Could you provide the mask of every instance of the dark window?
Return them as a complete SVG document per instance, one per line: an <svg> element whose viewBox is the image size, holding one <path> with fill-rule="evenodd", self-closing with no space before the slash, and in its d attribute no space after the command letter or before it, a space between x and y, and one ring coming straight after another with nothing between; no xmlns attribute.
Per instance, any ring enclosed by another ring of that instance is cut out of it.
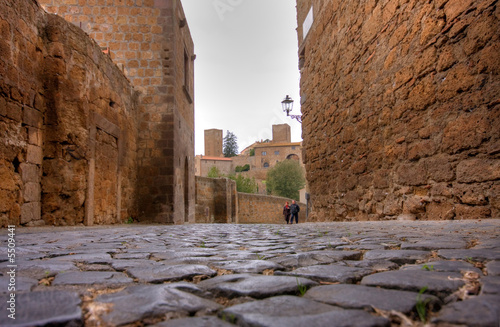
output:
<svg viewBox="0 0 500 327"><path fill-rule="evenodd" d="M275 155L279 155L279 151L275 151L274 153Z"/></svg>
<svg viewBox="0 0 500 327"><path fill-rule="evenodd" d="M269 167L269 163L265 162L263 165L264 168L268 168Z"/></svg>

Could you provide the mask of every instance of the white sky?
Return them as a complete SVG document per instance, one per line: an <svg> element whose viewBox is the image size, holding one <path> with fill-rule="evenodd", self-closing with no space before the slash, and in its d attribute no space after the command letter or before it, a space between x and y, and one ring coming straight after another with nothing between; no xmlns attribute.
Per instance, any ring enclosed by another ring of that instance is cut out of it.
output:
<svg viewBox="0 0 500 327"><path fill-rule="evenodd" d="M213 128L222 129L225 136L228 129L237 136L239 151L259 140L272 139L272 125L287 123L291 126L292 142L301 141L301 124L291 119L282 111L281 102L288 93L294 100L294 108L292 114L300 114L298 55L295 1L289 0L181 0L194 43L197 57L195 61L195 154L204 154L204 130Z"/></svg>

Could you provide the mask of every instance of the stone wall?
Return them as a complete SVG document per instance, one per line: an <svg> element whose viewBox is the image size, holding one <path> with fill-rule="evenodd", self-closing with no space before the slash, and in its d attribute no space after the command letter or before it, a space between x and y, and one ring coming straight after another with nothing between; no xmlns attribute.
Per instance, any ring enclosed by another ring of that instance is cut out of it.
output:
<svg viewBox="0 0 500 327"><path fill-rule="evenodd" d="M467 219L500 217L500 77L500 8L496 0L451 0L429 1L407 0L368 0L352 1L328 0L297 0L299 52L301 73L301 97L306 171L315 215L318 220L394 219L400 217L423 219ZM312 6L313 20L305 20Z"/></svg>
<svg viewBox="0 0 500 327"><path fill-rule="evenodd" d="M58 16L46 14L34 0L0 0L0 225L50 225L101 224L118 223L137 215L135 191L136 182L137 94L121 71L82 30L68 23Z"/></svg>
<svg viewBox="0 0 500 327"><path fill-rule="evenodd" d="M286 222L282 213L286 200L291 204L291 199L279 197L256 194L238 193L238 213L239 223L277 224L285 224ZM299 213L299 223L305 222L306 218L306 204L298 203L301 210Z"/></svg>
<svg viewBox="0 0 500 327"><path fill-rule="evenodd" d="M233 162L233 159L238 157L227 158L223 157L211 157L200 155L195 157L197 169L196 167L197 172L197 176L207 177L209 172L213 167L217 168L221 175L226 175L234 174L235 166Z"/></svg>
<svg viewBox="0 0 500 327"><path fill-rule="evenodd" d="M238 198L236 188L236 182L226 178L209 178L196 176L196 223L237 223L238 221L237 207L238 203Z"/></svg>
<svg viewBox="0 0 500 327"><path fill-rule="evenodd" d="M236 191L236 182L227 178L209 178L196 176L196 223L248 223L279 224L286 223L282 214L282 208L287 200L291 204L291 199L266 195L242 193ZM300 202L301 211L299 214L299 222L304 222L306 218L306 205Z"/></svg>
<svg viewBox="0 0 500 327"><path fill-rule="evenodd" d="M55 13L81 28L103 48L108 52L115 63L122 69L133 85L140 92L138 121L139 125L138 144L138 192L139 220L161 223L182 223L194 220L194 89L194 46L180 0L40 0L41 5L49 12Z"/></svg>

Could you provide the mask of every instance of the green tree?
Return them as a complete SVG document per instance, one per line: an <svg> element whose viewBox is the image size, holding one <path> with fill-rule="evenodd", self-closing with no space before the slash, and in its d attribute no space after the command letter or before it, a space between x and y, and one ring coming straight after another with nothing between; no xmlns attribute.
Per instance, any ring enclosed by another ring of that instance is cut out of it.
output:
<svg viewBox="0 0 500 327"><path fill-rule="evenodd" d="M235 172L243 172L251 170L250 169L250 165L248 164L243 165L245 166L236 166L235 168Z"/></svg>
<svg viewBox="0 0 500 327"><path fill-rule="evenodd" d="M227 131L226 135L223 140L223 151L224 157L232 157L237 155L238 154L238 150L237 139L236 135L229 131Z"/></svg>
<svg viewBox="0 0 500 327"><path fill-rule="evenodd" d="M299 201L299 190L303 188L305 184L305 179L303 171L298 161L290 159L278 163L267 172L266 185L268 194L291 198Z"/></svg>
<svg viewBox="0 0 500 327"><path fill-rule="evenodd" d="M208 172L207 175L207 177L212 178L218 178L222 176L219 170L216 166L212 166Z"/></svg>
<svg viewBox="0 0 500 327"><path fill-rule="evenodd" d="M228 177L236 182L237 191L239 192L246 193L256 193L258 190L258 186L255 180L255 178L249 178L245 177L240 174L236 175L238 176L233 175L229 175Z"/></svg>
<svg viewBox="0 0 500 327"><path fill-rule="evenodd" d="M255 156L255 150L253 147L251 150L250 148L249 156Z"/></svg>

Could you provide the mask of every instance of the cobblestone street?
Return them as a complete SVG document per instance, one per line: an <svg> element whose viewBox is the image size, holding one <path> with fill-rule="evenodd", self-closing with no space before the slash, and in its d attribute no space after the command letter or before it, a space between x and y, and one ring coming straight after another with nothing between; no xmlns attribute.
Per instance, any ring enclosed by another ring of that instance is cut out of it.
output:
<svg viewBox="0 0 500 327"><path fill-rule="evenodd" d="M15 228L15 262L8 262L8 230L2 229L0 265L1 326L83 325L88 326L288 326L423 326L425 321L432 326L499 326L500 302L500 220L465 221L401 221L303 224L295 225L129 225L98 227L34 228ZM12 297L10 288L14 281L16 293Z"/></svg>

